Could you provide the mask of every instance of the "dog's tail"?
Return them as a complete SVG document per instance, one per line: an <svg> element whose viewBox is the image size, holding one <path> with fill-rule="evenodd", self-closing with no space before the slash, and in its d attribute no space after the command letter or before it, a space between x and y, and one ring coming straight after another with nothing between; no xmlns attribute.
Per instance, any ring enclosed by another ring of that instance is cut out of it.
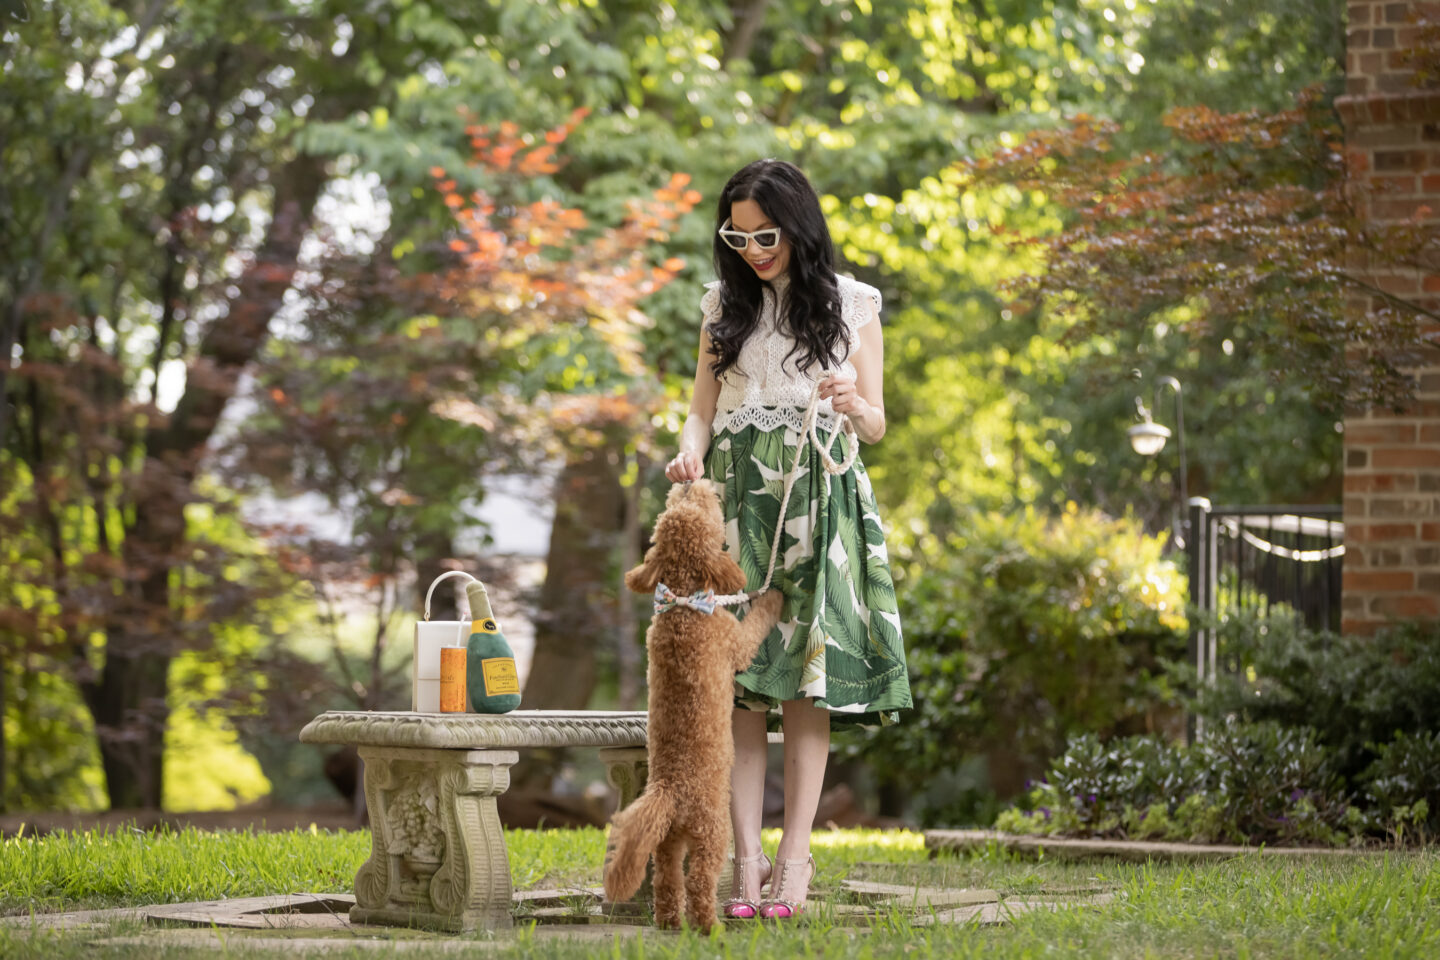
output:
<svg viewBox="0 0 1440 960"><path fill-rule="evenodd" d="M651 781L642 796L614 817L604 871L603 882L607 900L614 903L629 899L638 889L643 880L646 864L654 850L669 831L674 818L676 806L674 797L661 781Z"/></svg>

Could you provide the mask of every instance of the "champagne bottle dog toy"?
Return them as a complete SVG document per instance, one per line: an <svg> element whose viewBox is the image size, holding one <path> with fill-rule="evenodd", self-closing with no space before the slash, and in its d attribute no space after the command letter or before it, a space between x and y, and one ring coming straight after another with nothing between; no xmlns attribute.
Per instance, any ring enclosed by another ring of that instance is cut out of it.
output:
<svg viewBox="0 0 1440 960"><path fill-rule="evenodd" d="M520 689L513 651L501 632L492 612L486 587L476 579L467 585L466 590L473 620L467 646L467 683L471 707L474 712L500 714L515 710L521 702Z"/></svg>

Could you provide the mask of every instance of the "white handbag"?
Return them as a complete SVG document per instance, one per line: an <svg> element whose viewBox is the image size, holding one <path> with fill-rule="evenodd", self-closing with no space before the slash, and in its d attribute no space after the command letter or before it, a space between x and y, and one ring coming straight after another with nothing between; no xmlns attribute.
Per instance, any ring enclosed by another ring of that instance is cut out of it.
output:
<svg viewBox="0 0 1440 960"><path fill-rule="evenodd" d="M431 621L430 616L432 596L437 585L451 577L463 577L468 582L476 579L463 571L448 571L435 579L430 585L425 598L424 619L415 623L412 695L412 711L422 713L440 713L441 648L448 646L465 646L471 625L469 620Z"/></svg>

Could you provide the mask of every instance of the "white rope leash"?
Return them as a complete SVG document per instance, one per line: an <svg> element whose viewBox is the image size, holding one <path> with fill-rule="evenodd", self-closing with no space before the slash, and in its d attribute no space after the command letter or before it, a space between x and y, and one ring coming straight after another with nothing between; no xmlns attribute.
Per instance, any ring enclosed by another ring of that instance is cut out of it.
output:
<svg viewBox="0 0 1440 960"><path fill-rule="evenodd" d="M857 457L859 445L855 429L847 415L836 413L837 422L827 441L822 444L819 436L818 411L820 382L831 376L830 371L824 371L813 389L792 463L787 474L765 581L757 590L715 597L715 604L723 606L731 606L746 602L760 596L770 588L777 559L779 546L783 538L788 505L802 455L808 443L814 447L826 472L832 475L842 475L850 470ZM829 449L843 430L847 438L847 452L838 464L829 454Z"/></svg>

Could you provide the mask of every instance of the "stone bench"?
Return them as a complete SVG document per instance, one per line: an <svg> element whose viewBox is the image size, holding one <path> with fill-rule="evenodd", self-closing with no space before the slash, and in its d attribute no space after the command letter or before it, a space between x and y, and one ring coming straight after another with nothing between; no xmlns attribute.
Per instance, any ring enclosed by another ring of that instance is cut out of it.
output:
<svg viewBox="0 0 1440 960"><path fill-rule="evenodd" d="M352 922L423 927L452 931L511 927L512 886L506 848L495 801L509 787L509 769L518 759L518 750L530 748L598 747L623 808L643 790L646 770L646 716L645 712L561 711L515 711L504 715L337 712L322 713L300 732L304 743L356 745L364 765L364 787L372 834L372 853L356 874Z"/></svg>

